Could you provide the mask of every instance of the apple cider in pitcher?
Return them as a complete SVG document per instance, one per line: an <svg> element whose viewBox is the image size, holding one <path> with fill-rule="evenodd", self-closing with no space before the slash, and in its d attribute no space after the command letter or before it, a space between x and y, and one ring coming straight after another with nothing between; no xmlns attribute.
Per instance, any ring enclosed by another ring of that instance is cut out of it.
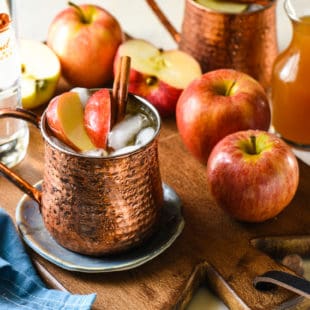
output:
<svg viewBox="0 0 310 310"><path fill-rule="evenodd" d="M292 11L296 1L290 0L286 0L286 10L292 22L293 28L293 34L291 43L285 51L279 55L274 65L272 80L272 122L276 132L289 142L302 146L310 147L310 123L309 119L310 113L310 24L310 15L300 17L294 16ZM288 1L290 4L288 7Z"/></svg>

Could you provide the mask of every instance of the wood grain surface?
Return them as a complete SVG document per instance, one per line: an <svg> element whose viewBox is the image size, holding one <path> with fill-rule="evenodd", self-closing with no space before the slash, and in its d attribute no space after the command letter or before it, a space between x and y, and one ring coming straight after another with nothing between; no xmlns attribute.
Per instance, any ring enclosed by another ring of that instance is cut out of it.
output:
<svg viewBox="0 0 310 310"><path fill-rule="evenodd" d="M297 194L292 202L278 217L261 224L245 224L233 220L212 202L206 190L205 167L192 158L183 145L178 134L174 119L164 120L159 140L159 151L162 179L178 193L183 203L183 213L185 220L185 228L182 234L170 248L158 257L142 266L131 270L112 273L88 274L66 271L48 262L29 249L30 254L46 272L41 273L49 285L78 294L98 293L93 309L134 309L175 309L184 308L200 283L207 281L210 288L214 290L231 309L268 309L281 308L306 309L310 303L283 289L262 292L255 289L253 285L254 277L270 270L280 270L291 271L277 262L274 255L280 256L292 252L300 252L304 255L309 253L310 215L310 167L300 162L300 183ZM30 125L31 133L29 149L26 158L13 169L32 184L42 179L43 163L43 143L39 130ZM1 176L0 181L0 204L15 220L15 208L23 193ZM54 283L50 276L55 277L60 284Z"/></svg>

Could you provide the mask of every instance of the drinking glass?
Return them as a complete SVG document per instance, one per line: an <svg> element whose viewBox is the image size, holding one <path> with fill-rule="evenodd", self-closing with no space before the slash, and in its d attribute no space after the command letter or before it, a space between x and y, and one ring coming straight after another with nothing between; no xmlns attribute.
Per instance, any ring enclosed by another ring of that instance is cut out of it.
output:
<svg viewBox="0 0 310 310"><path fill-rule="evenodd" d="M19 55L17 28L16 2L13 0L0 0L0 108L12 108L21 107L21 85L20 81L21 75L21 65ZM9 167L13 167L25 157L29 139L29 132L27 124L22 120L10 118L0 120L0 161L7 165Z"/></svg>

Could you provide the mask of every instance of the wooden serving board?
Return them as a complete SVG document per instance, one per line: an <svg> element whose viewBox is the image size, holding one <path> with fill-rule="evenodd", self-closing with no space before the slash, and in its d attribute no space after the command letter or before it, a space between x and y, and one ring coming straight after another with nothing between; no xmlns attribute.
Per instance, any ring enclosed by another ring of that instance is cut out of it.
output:
<svg viewBox="0 0 310 310"><path fill-rule="evenodd" d="M164 120L159 141L159 150L162 179L178 193L183 203L183 213L185 220L185 230L171 247L158 257L142 266L131 270L113 273L87 274L67 271L53 265L29 250L34 260L39 262L70 292L79 294L98 293L93 309L131 309L135 310L152 309L174 309L185 308L198 284L208 281L210 288L215 290L219 296L232 309L272 309L290 304L297 310L297 302L300 307L308 304L306 300L302 300L292 293L282 288L264 292L256 290L253 285L253 278L270 270L288 270L268 254L282 255L292 252L309 253L310 243L310 167L300 162L300 182L297 194L292 202L278 217L261 224L246 224L235 221L212 203L206 189L205 167L199 163L188 153L179 137L174 120ZM43 163L43 144L39 131L30 125L31 135L28 153L24 161L13 169L32 184L42 179ZM0 203L15 219L15 208L23 193L5 179L0 177Z"/></svg>

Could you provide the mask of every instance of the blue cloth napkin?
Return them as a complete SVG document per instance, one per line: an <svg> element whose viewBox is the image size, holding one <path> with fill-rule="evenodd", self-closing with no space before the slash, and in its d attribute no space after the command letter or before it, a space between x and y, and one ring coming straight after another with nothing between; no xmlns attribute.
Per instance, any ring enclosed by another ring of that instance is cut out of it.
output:
<svg viewBox="0 0 310 310"><path fill-rule="evenodd" d="M79 309L83 310L90 309L96 297L96 294L84 295L73 295L69 293L52 289L47 289L37 274L33 266L29 257L26 252L13 223L6 211L0 208L0 310L10 309L53 310L63 309L68 310Z"/></svg>

